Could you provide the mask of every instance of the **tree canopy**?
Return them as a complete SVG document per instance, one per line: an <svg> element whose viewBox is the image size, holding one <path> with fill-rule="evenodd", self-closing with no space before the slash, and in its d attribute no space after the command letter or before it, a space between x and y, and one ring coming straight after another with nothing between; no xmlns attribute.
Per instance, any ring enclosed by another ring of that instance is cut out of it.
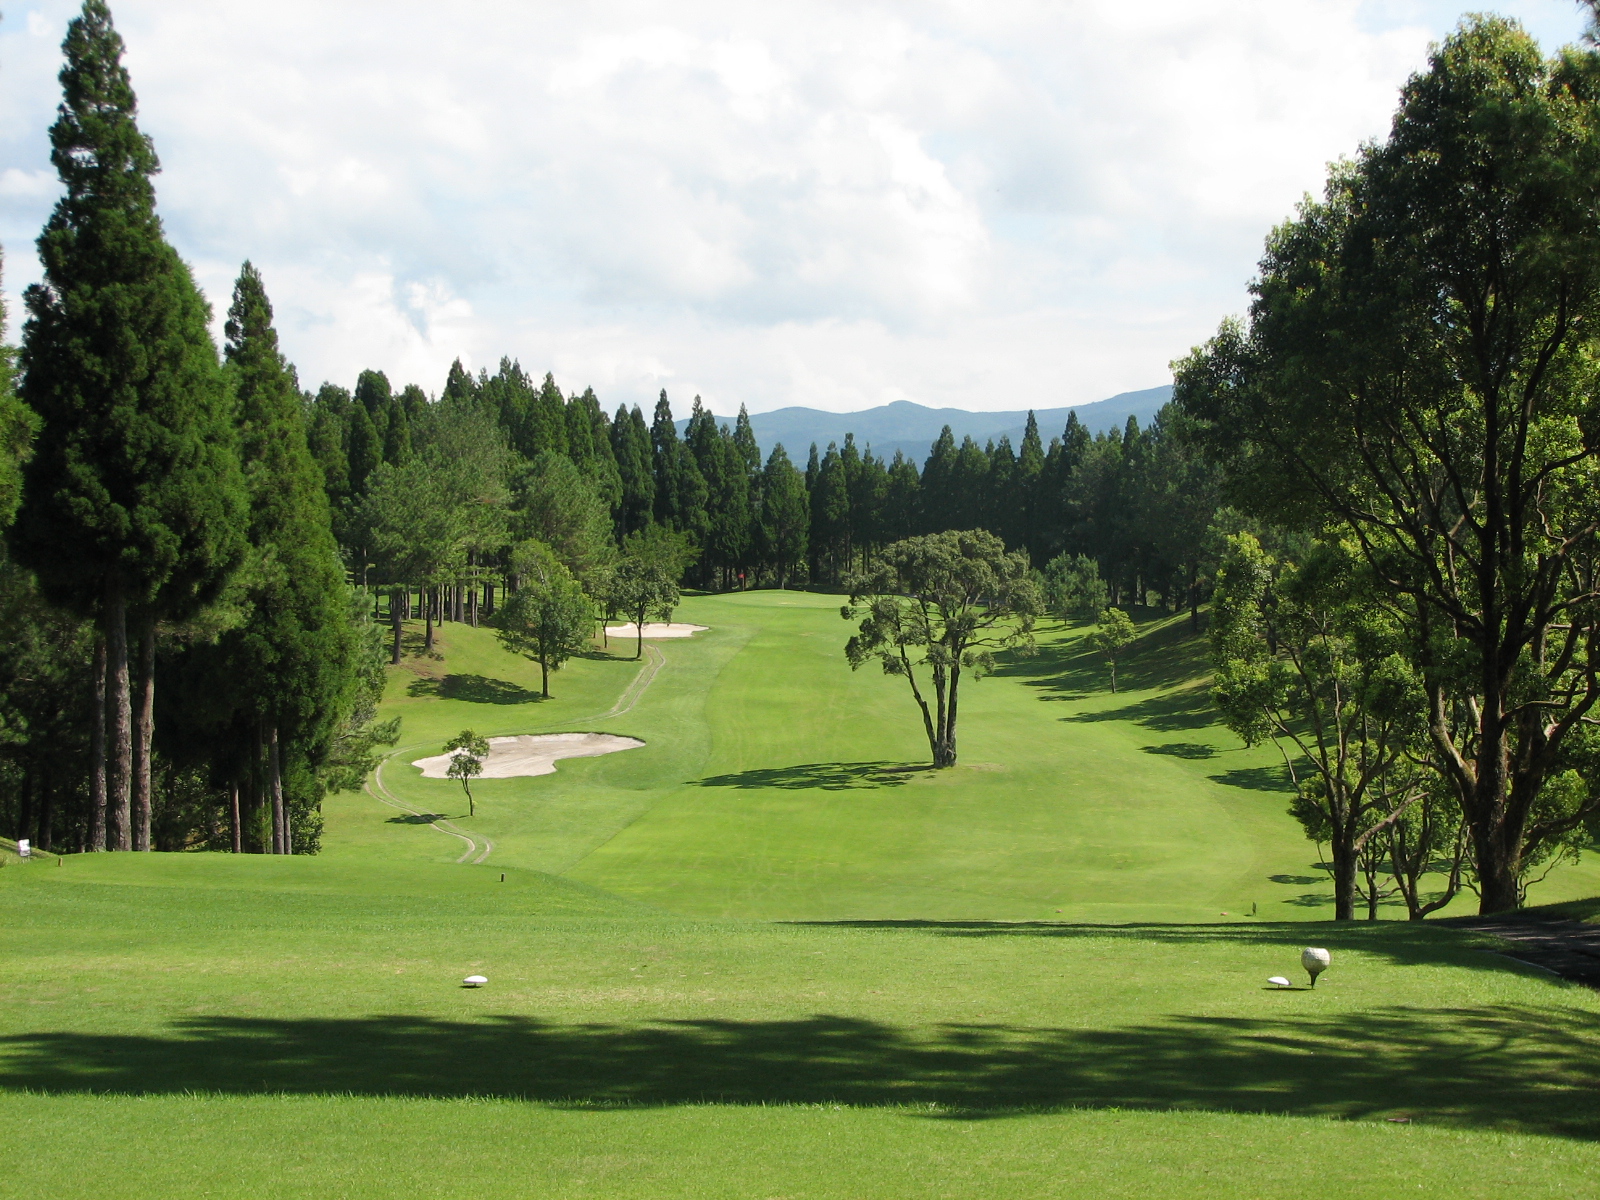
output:
<svg viewBox="0 0 1600 1200"><path fill-rule="evenodd" d="M859 621L858 631L847 643L845 656L854 670L875 658L886 674L905 677L922 716L934 766L942 768L956 765L959 686L964 672L976 678L993 669L995 650L1029 651L1033 645L1033 622L1042 608L1042 597L1022 552L1008 552L1000 538L985 530L967 530L912 537L888 546L872 569L850 578L850 600L840 611L845 620ZM931 707L918 681L918 668L924 670L934 693Z"/></svg>

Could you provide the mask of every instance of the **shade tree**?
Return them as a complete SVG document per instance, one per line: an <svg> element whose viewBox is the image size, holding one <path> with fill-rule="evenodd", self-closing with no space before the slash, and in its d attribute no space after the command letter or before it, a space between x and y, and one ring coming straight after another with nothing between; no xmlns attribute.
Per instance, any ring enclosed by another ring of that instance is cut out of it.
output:
<svg viewBox="0 0 1600 1200"><path fill-rule="evenodd" d="M1268 240L1247 322L1232 321L1178 367L1177 396L1228 473L1231 502L1259 517L1340 527L1388 594L1414 614L1419 626L1416 655L1432 752L1468 822L1483 912L1516 907L1528 837L1545 784L1559 772L1564 746L1590 720L1600 693L1600 612L1593 603L1600 566L1595 496L1600 444L1593 436L1600 311L1600 113L1592 55L1571 50L1549 61L1513 22L1486 17L1467 19L1406 85L1389 137L1332 169L1322 200L1309 201ZM1587 816L1583 807L1559 819L1573 829Z"/></svg>
<svg viewBox="0 0 1600 1200"><path fill-rule="evenodd" d="M541 692L545 699L550 697L549 678L552 671L558 671L572 656L582 653L590 643L594 621L594 607L582 585L546 545L532 540L520 543L513 552L513 569L518 586L495 615L496 637L506 650L538 661L541 671Z"/></svg>
<svg viewBox="0 0 1600 1200"><path fill-rule="evenodd" d="M1042 608L1042 597L1022 552L1008 552L1000 538L985 530L948 531L903 540L885 547L871 569L850 577L849 602L840 609L843 618L859 624L846 646L846 657L853 670L876 660L886 674L904 678L919 709L935 768L956 765L960 683L964 674L977 678L993 669L996 651L1031 652L1034 620ZM932 689L932 705L919 680L919 671Z"/></svg>

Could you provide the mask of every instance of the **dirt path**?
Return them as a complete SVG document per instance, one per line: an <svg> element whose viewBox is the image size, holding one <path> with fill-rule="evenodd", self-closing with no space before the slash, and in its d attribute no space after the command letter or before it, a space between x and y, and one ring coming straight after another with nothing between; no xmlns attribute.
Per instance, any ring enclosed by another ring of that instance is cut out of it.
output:
<svg viewBox="0 0 1600 1200"><path fill-rule="evenodd" d="M646 662L639 673L625 690L613 708L592 718L582 718L583 723L605 720L626 714L634 707L666 661L665 656L655 645L645 645ZM573 724L579 722L569 721L564 724Z"/></svg>

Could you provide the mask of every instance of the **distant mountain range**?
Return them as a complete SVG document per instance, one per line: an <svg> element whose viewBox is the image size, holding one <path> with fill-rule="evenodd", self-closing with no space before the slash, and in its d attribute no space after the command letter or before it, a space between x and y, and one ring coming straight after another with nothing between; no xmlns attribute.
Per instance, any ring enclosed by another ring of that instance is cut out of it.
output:
<svg viewBox="0 0 1600 1200"><path fill-rule="evenodd" d="M782 443L795 464L802 467L813 441L822 451L829 442L842 443L847 432L854 434L857 445L864 450L869 443L874 452L888 460L898 450L921 465L944 426L949 425L957 442L969 435L980 444L1008 435L1014 447L1021 444L1028 411L973 412L954 408L929 408L905 400L857 412L840 414L803 407L790 407L750 416L752 428L765 456L775 443ZM1064 430L1069 412L1077 411L1078 419L1093 433L1123 426L1130 415L1146 426L1172 395L1170 384L1144 390L1122 393L1105 400L1075 406L1034 410L1045 445ZM731 418L718 413L718 423L731 425ZM688 421L677 421L680 433Z"/></svg>

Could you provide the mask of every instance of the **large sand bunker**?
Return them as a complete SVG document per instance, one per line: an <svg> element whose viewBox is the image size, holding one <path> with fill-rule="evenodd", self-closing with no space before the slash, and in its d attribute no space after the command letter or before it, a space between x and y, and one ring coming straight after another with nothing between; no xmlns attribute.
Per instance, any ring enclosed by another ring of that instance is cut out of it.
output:
<svg viewBox="0 0 1600 1200"><path fill-rule="evenodd" d="M556 772L555 762L564 758L594 757L644 746L644 742L634 738L610 734L578 732L494 737L488 738L489 754L485 757L480 778L492 779L546 775ZM452 753L413 761L412 765L421 769L424 778L447 778Z"/></svg>
<svg viewBox="0 0 1600 1200"><path fill-rule="evenodd" d="M666 638L686 638L697 632L705 631L708 627L681 623L645 623L643 636L646 640ZM638 638L638 631L635 623L627 623L622 625L605 627L608 637L621 638Z"/></svg>

